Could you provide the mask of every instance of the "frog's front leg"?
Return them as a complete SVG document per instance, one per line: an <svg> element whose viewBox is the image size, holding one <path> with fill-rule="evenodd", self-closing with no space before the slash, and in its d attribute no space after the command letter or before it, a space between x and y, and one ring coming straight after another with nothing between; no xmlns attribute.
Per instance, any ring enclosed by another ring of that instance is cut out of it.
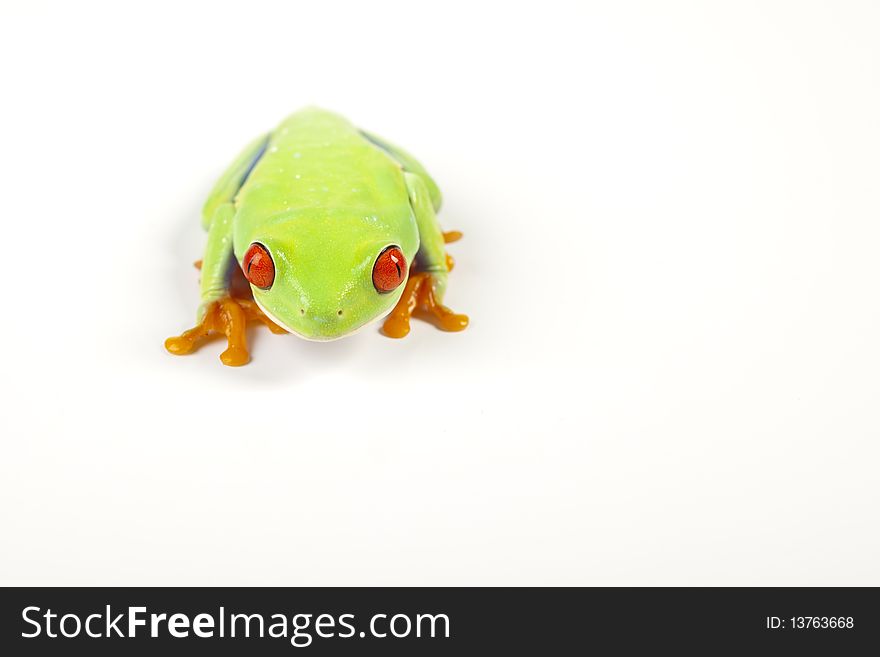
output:
<svg viewBox="0 0 880 657"><path fill-rule="evenodd" d="M442 304L448 280L448 272L452 269L453 261L445 252L445 243L460 240L461 234L455 231L445 234L440 229L428 190L420 176L408 172L404 174L420 237L420 247L400 300L384 322L383 330L389 337L400 338L406 336L410 329L410 318L417 312L431 320L440 328L447 331L460 331L467 327L469 320L466 315L457 314Z"/></svg>
<svg viewBox="0 0 880 657"><path fill-rule="evenodd" d="M165 343L165 347L170 353L178 355L188 354L198 348L204 339L216 333L225 334L228 342L228 348L219 356L225 365L236 366L246 364L249 360L245 333L246 321L243 309L232 297L225 297L207 305L198 325L179 336L168 338Z"/></svg>
<svg viewBox="0 0 880 657"><path fill-rule="evenodd" d="M230 366L245 365L249 360L246 336L246 326L249 321L258 321L266 325L275 333L285 333L284 329L277 326L263 314L250 296L249 287L240 285L239 278L243 278L235 260L232 249L232 227L235 211L232 203L224 203L217 208L211 221L206 250L201 266L201 301L197 315L197 325L179 336L168 338L165 343L166 348L171 354L181 355L190 353L198 348L207 339L225 334L228 348L220 355L221 362Z"/></svg>

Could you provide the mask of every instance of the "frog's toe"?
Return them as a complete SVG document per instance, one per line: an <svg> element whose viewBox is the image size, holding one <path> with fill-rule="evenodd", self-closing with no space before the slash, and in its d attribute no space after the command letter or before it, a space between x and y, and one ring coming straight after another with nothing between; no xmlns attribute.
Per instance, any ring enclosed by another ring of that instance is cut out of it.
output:
<svg viewBox="0 0 880 657"><path fill-rule="evenodd" d="M429 283L423 285L423 289L420 294L418 308L423 315L432 320L435 325L443 330L451 332L456 332L464 330L469 325L469 318L467 315L455 313L454 311L438 302L435 296L433 286Z"/></svg>
<svg viewBox="0 0 880 657"><path fill-rule="evenodd" d="M235 367L245 365L251 360L247 348L240 345L234 345L228 347L225 351L221 353L220 358L221 362L225 365Z"/></svg>
<svg viewBox="0 0 880 657"><path fill-rule="evenodd" d="M409 334L410 330L410 317L408 316L389 316L385 321L382 328L383 332L389 337L396 338L402 338Z"/></svg>
<svg viewBox="0 0 880 657"><path fill-rule="evenodd" d="M262 319L259 320L274 334L278 335L282 334L286 334L289 332L287 330L279 326L273 322L263 315Z"/></svg>
<svg viewBox="0 0 880 657"><path fill-rule="evenodd" d="M435 325L445 331L452 332L456 332L464 330L469 325L469 316L456 313L447 307L439 304L430 308L427 315L432 319Z"/></svg>
<svg viewBox="0 0 880 657"><path fill-rule="evenodd" d="M410 274L403 292L398 302L383 324L383 332L388 336L394 338L402 338L410 333L410 319L417 304L420 289L424 282L426 274Z"/></svg>
<svg viewBox="0 0 880 657"><path fill-rule="evenodd" d="M229 366L238 366L246 364L250 359L246 339L246 332L247 320L246 311L238 300L226 296L218 302L214 312L217 323L216 328L224 333L227 338L227 348L220 356L220 361Z"/></svg>
<svg viewBox="0 0 880 657"><path fill-rule="evenodd" d="M177 355L184 355L192 352L195 348L196 338L190 335L188 335L196 329L191 329L178 336L170 337L165 341L164 346L168 352Z"/></svg>
<svg viewBox="0 0 880 657"><path fill-rule="evenodd" d="M165 341L164 346L168 352L177 355L185 355L193 352L204 342L211 332L211 327L206 317L198 325L193 328L183 332L182 335L170 337Z"/></svg>

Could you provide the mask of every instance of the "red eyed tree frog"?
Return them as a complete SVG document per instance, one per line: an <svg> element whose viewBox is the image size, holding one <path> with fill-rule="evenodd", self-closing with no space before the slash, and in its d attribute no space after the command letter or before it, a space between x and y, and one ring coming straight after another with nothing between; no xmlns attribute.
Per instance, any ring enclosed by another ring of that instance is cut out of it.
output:
<svg viewBox="0 0 880 657"><path fill-rule="evenodd" d="M384 316L385 335L399 338L408 334L410 318L415 311L449 332L465 329L469 319L441 305L452 263L444 244L460 237L460 232L442 233L435 215L441 204L440 190L421 164L404 150L355 126L334 113L311 107L287 117L275 130L252 141L221 176L203 207L203 226L209 235L201 266L201 299L195 327L164 342L172 354L189 354L210 336L225 334L228 344L220 359L226 365L243 365L249 358L244 329L249 321L261 322L277 333L290 332L311 340L331 340L342 337Z"/></svg>

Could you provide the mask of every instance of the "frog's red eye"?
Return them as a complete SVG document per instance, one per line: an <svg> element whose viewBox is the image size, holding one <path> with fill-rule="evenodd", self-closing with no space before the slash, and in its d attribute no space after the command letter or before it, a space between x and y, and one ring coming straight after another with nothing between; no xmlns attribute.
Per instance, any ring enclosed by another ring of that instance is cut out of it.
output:
<svg viewBox="0 0 880 657"><path fill-rule="evenodd" d="M255 286L262 289L269 289L274 282L275 272L274 264L268 250L262 245L258 243L253 243L247 250L243 259L242 266L243 271L248 281Z"/></svg>
<svg viewBox="0 0 880 657"><path fill-rule="evenodd" d="M383 251L379 256L376 261L373 268L372 277L375 288L380 292L389 292L395 289L405 280L407 273L407 263L405 258L400 249L395 246L390 246Z"/></svg>

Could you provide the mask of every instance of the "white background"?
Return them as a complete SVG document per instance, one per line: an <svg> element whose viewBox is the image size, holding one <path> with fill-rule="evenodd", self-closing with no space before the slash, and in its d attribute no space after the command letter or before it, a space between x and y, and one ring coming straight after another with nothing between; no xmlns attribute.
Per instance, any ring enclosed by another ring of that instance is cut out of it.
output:
<svg viewBox="0 0 880 657"><path fill-rule="evenodd" d="M4 1L0 18L3 283L0 440L0 584L340 584L879 585L880 417L880 8L873 2L317 3L48 4ZM252 364L236 370L219 364L220 342L184 359L164 353L163 340L191 325L197 303L197 260L204 245L198 211L214 180L244 143L300 106L313 103L335 110L417 154L445 193L444 226L464 231L446 302L473 319L467 332L447 335L422 322L401 342L371 330L324 345L254 330Z"/></svg>

